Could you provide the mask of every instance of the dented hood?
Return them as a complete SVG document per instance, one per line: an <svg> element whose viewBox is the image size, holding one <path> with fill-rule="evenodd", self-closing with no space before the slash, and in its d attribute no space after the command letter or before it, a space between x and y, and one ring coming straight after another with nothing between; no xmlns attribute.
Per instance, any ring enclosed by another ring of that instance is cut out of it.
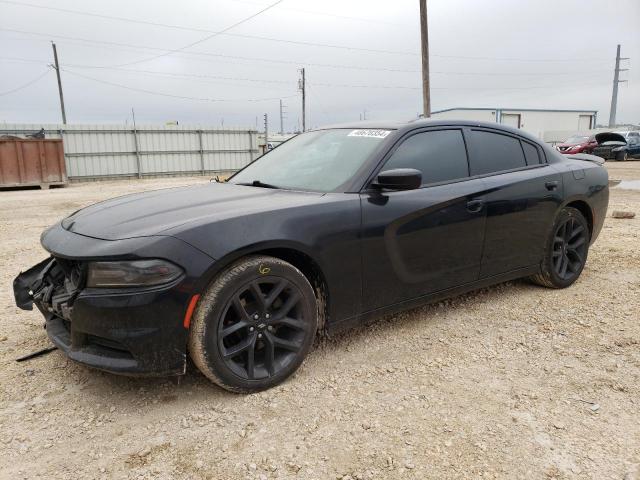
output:
<svg viewBox="0 0 640 480"><path fill-rule="evenodd" d="M213 222L231 217L258 213L262 211L288 208L316 202L323 197L320 193L308 192L298 192L221 183L209 184L139 193L116 198L95 204L76 212L62 221L62 227L69 231L90 237L108 240L114 240L163 234L171 235L196 224Z"/></svg>

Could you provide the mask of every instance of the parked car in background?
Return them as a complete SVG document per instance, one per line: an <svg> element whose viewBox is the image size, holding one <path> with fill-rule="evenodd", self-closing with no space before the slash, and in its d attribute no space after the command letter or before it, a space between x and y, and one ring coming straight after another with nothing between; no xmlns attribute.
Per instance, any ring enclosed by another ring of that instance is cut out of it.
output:
<svg viewBox="0 0 640 480"><path fill-rule="evenodd" d="M617 133L623 136L628 145L625 149L620 150L619 156L618 160L626 161L632 158L640 158L640 131L618 131Z"/></svg>
<svg viewBox="0 0 640 480"><path fill-rule="evenodd" d="M564 154L572 154L583 153L590 154L594 148L598 145L594 135L574 135L566 140L566 141L555 146L558 151Z"/></svg>
<svg viewBox="0 0 640 480"><path fill-rule="evenodd" d="M610 160L625 161L631 158L640 158L640 135L636 132L604 132L595 135L598 145L593 149L592 154L600 157L606 160Z"/></svg>
<svg viewBox="0 0 640 480"><path fill-rule="evenodd" d="M281 383L301 365L319 330L338 330L384 315L524 276L545 287L566 288L578 279L587 261L588 251L602 229L609 198L607 171L596 157L586 155L564 156L524 131L493 123L431 120L406 123L374 123L331 127L302 133L254 161L225 182L133 194L108 200L77 211L43 232L41 242L50 257L16 277L14 290L17 306L29 310L35 305L44 316L49 339L72 360L109 372L136 375L185 374L188 354L207 378L234 392L256 392Z"/></svg>

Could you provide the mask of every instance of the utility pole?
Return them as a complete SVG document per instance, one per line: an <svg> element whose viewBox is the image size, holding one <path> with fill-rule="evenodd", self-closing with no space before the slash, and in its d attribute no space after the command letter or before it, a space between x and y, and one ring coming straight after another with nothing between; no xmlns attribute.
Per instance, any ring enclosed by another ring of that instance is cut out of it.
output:
<svg viewBox="0 0 640 480"><path fill-rule="evenodd" d="M430 86L429 67L428 35L427 8L427 0L419 0L420 4L421 41L422 59L422 71L423 93L423 116L429 118L431 115Z"/></svg>
<svg viewBox="0 0 640 480"><path fill-rule="evenodd" d="M265 145L265 149L264 153L266 153L268 150L268 116L266 112L264 115L264 125Z"/></svg>
<svg viewBox="0 0 640 480"><path fill-rule="evenodd" d="M283 105L283 103L281 99L280 102L280 134L283 135L284 133L283 121L285 117L285 113L284 108L286 108L286 105Z"/></svg>
<svg viewBox="0 0 640 480"><path fill-rule="evenodd" d="M301 78L299 82L299 88L302 93L302 131L305 132L306 130L306 85L305 72L305 68L301 68Z"/></svg>
<svg viewBox="0 0 640 480"><path fill-rule="evenodd" d="M620 60L626 60L629 58L621 58L620 55L621 46L619 43L617 46L617 50L615 66L614 75L612 96L610 112L609 123L609 127L614 127L616 123L617 98L618 94L618 84L628 80L619 80L619 72L629 70L627 69L620 69Z"/></svg>
<svg viewBox="0 0 640 480"><path fill-rule="evenodd" d="M62 86L61 82L60 71L57 52L56 45L52 42L53 53L54 57L54 65L52 65L56 72L59 94L63 124L67 125L66 117L64 101Z"/></svg>
<svg viewBox="0 0 640 480"><path fill-rule="evenodd" d="M137 168L137 176L139 179L142 178L141 163L140 151L139 144L137 128L134 108L132 107L131 111L132 111L133 128L134 142L135 151Z"/></svg>

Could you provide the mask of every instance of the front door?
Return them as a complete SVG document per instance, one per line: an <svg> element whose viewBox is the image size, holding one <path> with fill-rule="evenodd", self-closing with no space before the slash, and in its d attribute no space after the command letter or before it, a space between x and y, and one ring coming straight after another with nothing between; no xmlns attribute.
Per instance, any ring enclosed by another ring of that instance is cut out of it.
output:
<svg viewBox="0 0 640 480"><path fill-rule="evenodd" d="M432 129L412 134L403 140L386 161L381 170L400 168L416 168L423 173L423 187L407 191L369 191L361 194L362 221L363 312L390 305L477 280L480 270L486 213L482 195L484 188L484 179L469 179L468 161L462 131L458 129Z"/></svg>

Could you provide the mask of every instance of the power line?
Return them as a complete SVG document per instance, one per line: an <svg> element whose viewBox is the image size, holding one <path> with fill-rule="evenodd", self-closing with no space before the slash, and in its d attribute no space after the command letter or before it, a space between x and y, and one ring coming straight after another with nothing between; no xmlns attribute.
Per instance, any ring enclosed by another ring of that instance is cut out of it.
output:
<svg viewBox="0 0 640 480"><path fill-rule="evenodd" d="M11 94L24 89L39 81L40 80L50 73L50 69L46 69L48 70L44 72L35 78L24 84L20 86L10 90L4 92L0 92L0 96L3 96Z"/></svg>
<svg viewBox="0 0 640 480"><path fill-rule="evenodd" d="M0 0L0 2L16 6L29 7L112 20L152 26L213 34L213 36L222 34L229 36L301 45L319 47L390 54L418 56L420 54L416 52L385 50L375 49L301 41L234 33L230 33L225 30L221 31L212 31L207 29L155 22L84 11L19 2L11 0ZM445 58L471 60L485 60L527 62L577 62L610 61L605 58L568 58L540 59L508 57L468 56L431 54L431 56ZM258 12L255 16L262 12Z"/></svg>
<svg viewBox="0 0 640 480"><path fill-rule="evenodd" d="M312 63L307 61L270 59L255 57L238 56L205 52L183 52L183 55L190 55L236 59L248 61L254 61L292 65L298 66L302 64L307 66L368 71L378 71L404 73L421 73L416 69L401 69L377 67L371 67L341 64ZM609 73L602 71L540 72L506 73L494 72L460 71L431 71L431 74L463 76L515 77L540 76L570 76ZM0 31L6 31L49 38L57 38L72 42L104 44L116 49L134 48L138 49L167 51L164 49L132 44L103 41L34 32L0 28ZM43 61L10 57L0 57L0 60L14 61L32 63L47 63ZM76 64L76 68L93 68L98 69L107 68L118 68L109 66Z"/></svg>
<svg viewBox="0 0 640 480"><path fill-rule="evenodd" d="M291 95L284 97L279 96L275 97L247 99L217 99L202 97L194 97L172 94L134 87L129 86L88 76L72 71L65 69L60 69L63 71L71 75L79 77L96 82L129 90L139 92L160 96L181 99L211 102L255 102L276 100L282 98L292 98L297 96L297 94Z"/></svg>
<svg viewBox="0 0 640 480"><path fill-rule="evenodd" d="M284 6L280 9L314 15L323 16L361 22L382 24L387 25L403 27L407 27L409 25L393 22L389 22L381 20L377 20L364 18L341 15L325 12L315 11ZM243 3L247 4L260 5L259 3L251 1L243 0L234 0L234 3Z"/></svg>
<svg viewBox="0 0 640 480"><path fill-rule="evenodd" d="M294 85L294 81L257 78L236 77L202 74L196 74L165 72L150 70L131 69L115 67L104 67L109 70L113 70L131 73L151 75L153 76L170 77L204 79L210 79L236 81L244 81L258 83L270 83L288 85ZM67 64L66 67L79 68L94 68L90 66L74 64Z"/></svg>
<svg viewBox="0 0 640 480"><path fill-rule="evenodd" d="M234 28L255 18L265 12L273 8L285 0L278 0L257 12L231 25L220 31L211 34L201 39L183 46L155 56L128 63L117 65L118 67L131 65L150 61L176 53L183 51L194 46L205 42L217 36L224 34Z"/></svg>
<svg viewBox="0 0 640 480"><path fill-rule="evenodd" d="M45 64L48 65L49 62L46 60L40 60L23 58L13 57L0 57L0 61L16 62L23 63Z"/></svg>
<svg viewBox="0 0 640 480"><path fill-rule="evenodd" d="M440 90L520 90L541 89L570 87L574 88L597 86L602 84L579 85L569 84L567 85L550 85L540 86L518 87L431 87L431 89ZM360 84L356 85L352 84L342 84L320 83L313 82L309 85L316 86L334 88L361 88L384 89L395 89L420 90L423 88L418 86L417 87L392 85L372 85Z"/></svg>
<svg viewBox="0 0 640 480"><path fill-rule="evenodd" d="M287 64L299 66L301 64L312 66L345 69L365 70L408 73L415 73L417 70L370 67L361 67L349 65L314 63L303 61L291 61L254 57L238 56L206 52L190 51L181 53L182 56L189 55L236 59L250 61L257 61L270 64L274 63ZM162 48L116 42L95 40L78 37L72 37L54 34L4 28L0 28L1 31L44 37L48 43L50 38L62 39L68 42L91 43L101 45L107 45L113 48L125 50L130 49L152 50L165 52L169 50ZM109 66L95 65L86 67L94 68L109 68Z"/></svg>
<svg viewBox="0 0 640 480"><path fill-rule="evenodd" d="M230 55L207 52L192 51L190 52L181 52L181 55L189 55L226 58L273 63L293 64L297 65L304 64L310 66L363 70L381 71L407 73L419 73L421 70L413 69L402 69L375 67L369 67L339 64L313 63L305 61L291 61L253 57ZM107 45L114 48L128 48L169 52L170 50L164 48L118 42L96 40L79 37L72 37L56 34L36 32L31 31L5 28L0 28L1 31L43 37L47 39L53 38L65 40L71 42L90 43L102 45ZM489 60L530 61L523 59L511 59L496 57L473 57L451 56L431 54L431 56L436 56L442 58L464 59L471 60ZM561 75L574 75L588 72L562 72ZM547 73L536 72L531 75L535 75L560 74L556 72ZM503 74L487 72L486 76L502 76ZM475 72L455 72L460 75L475 74ZM108 66L104 66L96 65L91 68L109 68ZM520 76L521 74L514 73L503 75L516 76ZM548 60L530 60L536 62L543 62ZM436 72L443 74L448 72ZM606 63L611 62L607 59ZM557 60L561 62L565 60Z"/></svg>
<svg viewBox="0 0 640 480"><path fill-rule="evenodd" d="M574 71L568 72L559 72L555 71L545 72L523 72L519 73L507 72L503 73L497 72L459 71L431 71L430 74L458 76L478 76L501 77L534 77L590 75L609 75L609 71ZM420 70L412 70L394 69L348 65L336 64L311 63L303 61L290 61L252 57L248 57L227 55L208 53L189 52L189 54L194 54L215 56L252 61L257 61L295 65L303 64L307 66L324 67L343 69L350 69L370 71L381 71L405 73L420 73ZM152 73L143 70L123 69L116 67L100 66L81 64L67 64L76 68L97 69L113 69L126 71ZM11 57L0 57L0 61L13 61L17 62L47 64L47 60L41 60ZM176 74L169 72L164 72L154 71L153 73L162 73L168 75L193 76L203 76L194 74ZM270 82L275 82L275 80L267 80L260 78L251 81ZM150 47L138 47L141 48L152 48ZM234 77L229 79L236 80ZM40 34L44 36L47 34Z"/></svg>
<svg viewBox="0 0 640 480"><path fill-rule="evenodd" d="M328 48L370 52L371 53L379 53L403 55L417 55L412 52L374 49L349 46L318 43L292 40L236 33L230 33L225 30L221 31L214 31L206 29L154 22L109 15L98 14L90 12L75 10L25 3L21 3L9 0L0 0L0 3L10 4L18 6L24 6L55 11L112 20L145 25L189 31L209 33L215 35L223 35L236 37L291 44ZM280 0L278 3L284 0Z"/></svg>
<svg viewBox="0 0 640 480"><path fill-rule="evenodd" d="M243 81L263 84L268 83L287 85L291 85L293 81L259 78L234 77L215 75L182 73L168 72L152 70L135 69L131 69L116 67L95 67L90 65L76 64L67 64L66 68L82 68L89 69L96 68L162 77L177 78L213 79L218 80ZM362 88L383 89L399 89L418 90L420 87L397 85L346 84L318 83L313 82L313 85L324 87ZM437 74L450 75L483 75L484 72L431 72ZM467 89L472 90L481 89L494 89L493 87L486 88L482 87L434 87L437 89ZM553 86L532 86L530 87L496 87L495 89L521 89L542 88L550 88ZM26 61L36 63L46 63L42 61L27 59L0 57L0 61L6 59L13 61ZM605 72L591 72L590 79L591 78L608 74ZM579 74L586 75L590 72L582 72ZM500 74L490 75L493 76L503 76ZM519 75L526 76L529 74L524 73ZM572 72L571 75L576 75L576 72ZM504 76L513 76L506 73Z"/></svg>

